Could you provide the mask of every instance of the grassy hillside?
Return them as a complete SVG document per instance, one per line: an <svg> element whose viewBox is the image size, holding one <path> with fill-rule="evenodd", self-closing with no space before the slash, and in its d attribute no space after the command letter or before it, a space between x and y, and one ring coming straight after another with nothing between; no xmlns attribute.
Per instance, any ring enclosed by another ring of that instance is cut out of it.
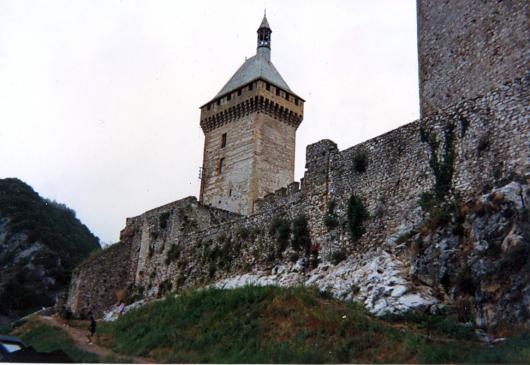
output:
<svg viewBox="0 0 530 365"><path fill-rule="evenodd" d="M447 316L430 316L422 315L381 319L374 318L358 305L338 301L316 291L302 288L284 289L273 287L248 287L234 290L209 289L190 292L177 298L170 297L127 314L114 323L99 325L99 343L130 356L147 356L161 362L214 363L319 363L355 362L368 363L377 362L392 363L415 362L429 363L452 362L495 362L526 363L530 361L530 334L524 334L496 347L487 347L475 340L472 329L455 323Z"/></svg>

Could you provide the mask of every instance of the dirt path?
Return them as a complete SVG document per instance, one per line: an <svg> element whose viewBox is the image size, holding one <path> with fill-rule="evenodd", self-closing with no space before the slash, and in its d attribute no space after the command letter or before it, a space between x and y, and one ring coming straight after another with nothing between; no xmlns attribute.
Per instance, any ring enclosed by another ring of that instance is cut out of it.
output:
<svg viewBox="0 0 530 365"><path fill-rule="evenodd" d="M87 343L87 332L64 324L63 322L53 317L45 316L39 316L38 319L44 323L60 328L68 333L68 334L75 343L77 347L84 351L96 354L103 358L112 356L118 359L126 361L133 361L134 363L147 364L157 363L153 360L148 358L128 356L116 353L109 349L95 344L91 345Z"/></svg>

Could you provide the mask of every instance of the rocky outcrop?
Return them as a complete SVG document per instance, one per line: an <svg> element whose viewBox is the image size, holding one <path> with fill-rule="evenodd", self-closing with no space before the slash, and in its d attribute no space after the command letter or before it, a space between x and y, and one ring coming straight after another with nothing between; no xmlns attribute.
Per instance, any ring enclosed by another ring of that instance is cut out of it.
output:
<svg viewBox="0 0 530 365"><path fill-rule="evenodd" d="M15 319L44 306L53 305L60 293L68 287L71 269L92 251L99 248L98 239L75 217L75 213L64 205L41 198L31 187L17 179L0 179L0 324Z"/></svg>
<svg viewBox="0 0 530 365"><path fill-rule="evenodd" d="M265 271L240 275L224 279L214 284L216 287L229 289L249 285L264 286L268 285L285 286L293 286L300 285L318 287L321 292L327 292L340 299L354 301L363 303L368 310L376 315L404 313L413 310L427 310L439 302L430 286L415 283L409 279L407 266L394 256L381 249L377 249L355 258L350 258L335 265L329 262L323 262L316 268L307 272L305 270L306 265L303 258L294 264L288 264L276 266L270 271Z"/></svg>
<svg viewBox="0 0 530 365"><path fill-rule="evenodd" d="M370 312L376 315L407 312L411 310L429 310L435 312L445 305L455 306L463 322L473 320L476 325L489 331L497 331L499 326L524 326L530 324L530 227L528 203L530 197L528 185L512 182L461 206L466 219L462 222L450 222L446 225L433 228L428 226L431 222L420 219L413 225L401 227L399 233L392 236L378 248L334 265L329 262L322 262L317 268L306 272L303 260L276 266L270 271L262 271L238 275L218 281L214 286L222 288L233 288L248 285L267 285L290 286L298 285L315 286L341 299L362 302Z"/></svg>
<svg viewBox="0 0 530 365"><path fill-rule="evenodd" d="M413 229L416 234L410 234L406 243L411 249L411 276L419 281L436 289L444 300L457 306L462 320L474 320L477 326L492 330L498 330L507 327L530 325L530 231L529 188L527 184L512 182L504 186L497 188L475 200L470 200L460 205L457 213L460 220L454 220L441 227L430 228L424 224Z"/></svg>

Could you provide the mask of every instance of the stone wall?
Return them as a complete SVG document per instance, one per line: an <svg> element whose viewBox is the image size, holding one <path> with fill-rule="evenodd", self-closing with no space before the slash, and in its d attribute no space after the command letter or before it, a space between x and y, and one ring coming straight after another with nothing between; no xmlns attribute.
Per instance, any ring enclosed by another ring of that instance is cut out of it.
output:
<svg viewBox="0 0 530 365"><path fill-rule="evenodd" d="M366 252L380 247L392 237L418 222L424 214L418 202L422 193L432 191L436 181L432 157L442 165L450 151L452 156L450 182L452 193L457 193L463 201L473 199L503 180L530 174L529 126L527 118L528 79L518 79L484 95L461 103L340 152L332 141L324 140L307 147L307 168L300 188L296 183L256 201L257 214L246 217L198 204L194 197L187 198L150 211L127 221L121 240L111 252L104 251L100 257L82 267L72 284L70 298L74 311L93 305L95 295L98 303L111 303L114 288L132 286L146 297L160 296L168 291L203 286L241 273L271 269L281 263L297 261L310 253L321 261L331 261L338 251L351 258L360 257ZM370 216L365 225L366 233L352 242L347 219L348 201L353 194L362 201ZM295 239L294 220L305 215L309 232L298 251L291 246ZM130 262L128 271L117 266L121 276L120 283L101 281L115 270L112 254L125 258L119 263ZM292 231L287 238L288 248L283 247L278 228L283 221ZM325 215L332 215L337 222L333 225L326 224ZM305 270L312 267L306 262Z"/></svg>
<svg viewBox="0 0 530 365"><path fill-rule="evenodd" d="M476 97L496 88L508 81L526 76L528 69L530 31L528 25L528 2L524 0L488 1L471 0L467 1L457 0L440 1L417 0L418 33L418 50L421 110L422 116L468 99Z"/></svg>
<svg viewBox="0 0 530 365"><path fill-rule="evenodd" d="M120 290L125 290L133 281L132 270L135 266L135 262L130 259L134 252L131 245L131 240L123 239L119 244L113 245L103 251L98 255L87 260L77 271L73 273L67 300L67 306L77 315L83 317L87 316L89 312L100 315L103 309L108 308L116 303L116 293Z"/></svg>

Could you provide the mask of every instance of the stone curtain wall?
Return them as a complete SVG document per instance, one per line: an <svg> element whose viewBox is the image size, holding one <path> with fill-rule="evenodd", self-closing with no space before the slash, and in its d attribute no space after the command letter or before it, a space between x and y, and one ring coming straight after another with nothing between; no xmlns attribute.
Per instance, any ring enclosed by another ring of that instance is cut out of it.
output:
<svg viewBox="0 0 530 365"><path fill-rule="evenodd" d="M193 196L150 211L128 220L119 243L81 267L72 284L69 301L74 312L90 307L98 314L114 301L114 291L125 287L143 297L157 297L169 291L202 286L240 273L271 269L280 262L295 261L306 254L303 248L296 252L291 247L282 252L278 232L282 222L289 227L288 245L293 244L293 220L303 215L307 218L311 247L321 260L332 260L338 251L353 258L374 247L381 247L388 238L400 232L400 227L416 222L423 213L418 203L421 193L432 190L436 180L430 161L434 151L438 162L443 163L447 150L445 140L451 135L454 160L450 165L454 170L450 184L464 200L473 199L503 180L513 179L517 175L530 175L530 126L527 120L528 79L518 79L482 96L461 103L340 152L332 141L324 140L307 147L307 170L300 186L294 183L256 202L257 214L246 217L198 204ZM360 198L370 215L366 225L366 232L356 243L351 240L346 219L347 203L353 193ZM332 213L336 220L334 227L325 223L325 216ZM330 205L336 205L331 213Z"/></svg>
<svg viewBox="0 0 530 365"><path fill-rule="evenodd" d="M134 253L129 240L123 240L117 245L113 245L103 251L98 255L89 259L73 274L68 295L67 305L76 315L86 317L90 311L98 316L102 314L102 311L116 303L116 291L127 288L128 284L133 282L133 278L130 274L131 268L135 266L130 256Z"/></svg>
<svg viewBox="0 0 530 365"><path fill-rule="evenodd" d="M457 0L440 1L426 0L417 0L418 33L418 51L421 110L421 117L449 106L485 93L498 87L507 81L526 76L528 70L530 32L528 25L528 0L487 1L471 0L467 1Z"/></svg>

